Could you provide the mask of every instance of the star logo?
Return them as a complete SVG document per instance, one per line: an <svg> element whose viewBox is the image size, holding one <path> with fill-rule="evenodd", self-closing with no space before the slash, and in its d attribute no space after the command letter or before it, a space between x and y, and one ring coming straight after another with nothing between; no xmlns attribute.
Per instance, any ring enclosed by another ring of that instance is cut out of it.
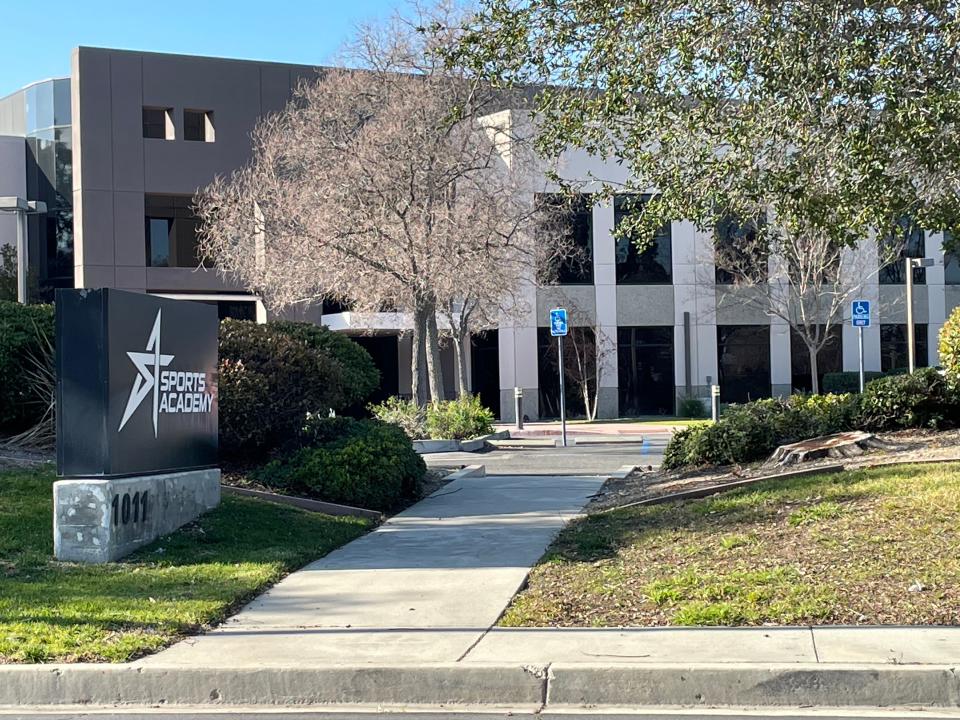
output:
<svg viewBox="0 0 960 720"><path fill-rule="evenodd" d="M134 381L118 431L122 430L132 415L152 391L152 413L154 433L157 438L158 426L158 381L161 368L170 364L175 356L161 354L160 344L161 322L161 309L158 309L154 325L147 342L145 352L127 352L128 356L137 369L139 374Z"/></svg>

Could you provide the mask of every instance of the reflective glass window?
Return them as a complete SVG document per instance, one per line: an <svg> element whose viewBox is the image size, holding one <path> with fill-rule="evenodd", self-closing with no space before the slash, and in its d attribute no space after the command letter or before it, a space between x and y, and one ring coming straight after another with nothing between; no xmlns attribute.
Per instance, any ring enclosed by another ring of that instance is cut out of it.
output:
<svg viewBox="0 0 960 720"><path fill-rule="evenodd" d="M722 402L743 402L771 396L770 325L732 325L730 326L717 326L720 397Z"/></svg>
<svg viewBox="0 0 960 720"><path fill-rule="evenodd" d="M791 353L791 371L793 391L808 393L812 391L812 386L809 351L802 335L795 329L791 327L790 331ZM817 360L818 372L818 382L821 392L823 392L823 378L826 373L839 372L843 371L842 350L842 328L838 325L831 325L829 332L829 338L818 354ZM819 329L821 338L826 330L822 324Z"/></svg>
<svg viewBox="0 0 960 720"><path fill-rule="evenodd" d="M674 354L674 331L672 327L620 327L617 331L619 412L621 416L655 415L673 414L675 401Z"/></svg>
<svg viewBox="0 0 960 720"><path fill-rule="evenodd" d="M154 267L197 267L200 262L198 255L197 240L199 221L191 210L192 196L145 195L145 225L148 265Z"/></svg>
<svg viewBox="0 0 960 720"><path fill-rule="evenodd" d="M880 324L881 369L884 373L904 369L909 366L907 332L907 324ZM915 344L915 363L917 367L928 367L928 328L926 324L915 324L914 328Z"/></svg>
<svg viewBox="0 0 960 720"><path fill-rule="evenodd" d="M759 230L762 224L754 219L745 221L734 218L726 218L718 224L715 230L715 244L716 262L715 283L725 285L733 285L746 280L753 282L764 280L767 276L769 250L759 238Z"/></svg>
<svg viewBox="0 0 960 720"><path fill-rule="evenodd" d="M665 223L654 235L653 243L640 254L632 238L628 236L615 238L616 279L618 284L670 284L672 280L671 226ZM649 200L650 195L618 195L614 201L614 218L615 227L619 226L630 214L642 212L642 205Z"/></svg>
<svg viewBox="0 0 960 720"><path fill-rule="evenodd" d="M572 200L565 196L545 194L537 196L537 202L543 213L545 231L562 233L567 239L573 251L555 269L554 278L559 284L588 285L593 283L593 247L592 202L591 197L585 194L579 195Z"/></svg>
<svg viewBox="0 0 960 720"><path fill-rule="evenodd" d="M880 284L904 284L906 280L906 258L921 258L925 256L925 242L923 230L917 226L907 217L898 222L897 236L890 236L882 242L900 245L895 259L880 270L879 277ZM920 284L925 283L926 273L926 268L913 268L913 282Z"/></svg>

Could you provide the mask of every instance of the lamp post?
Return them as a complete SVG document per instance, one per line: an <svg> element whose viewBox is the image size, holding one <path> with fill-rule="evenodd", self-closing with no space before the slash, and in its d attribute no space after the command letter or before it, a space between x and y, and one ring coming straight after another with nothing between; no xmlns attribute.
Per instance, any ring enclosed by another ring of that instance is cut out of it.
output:
<svg viewBox="0 0 960 720"><path fill-rule="evenodd" d="M20 304L27 304L28 250L28 240L27 215L46 213L46 204L41 201L29 201L17 196L1 196L0 201L0 211L16 214L17 230L17 299Z"/></svg>
<svg viewBox="0 0 960 720"><path fill-rule="evenodd" d="M936 261L932 258L905 258L906 270L907 334L908 356L908 372L913 373L916 367L915 354L915 334L913 314L913 270L916 268L924 268L933 266Z"/></svg>

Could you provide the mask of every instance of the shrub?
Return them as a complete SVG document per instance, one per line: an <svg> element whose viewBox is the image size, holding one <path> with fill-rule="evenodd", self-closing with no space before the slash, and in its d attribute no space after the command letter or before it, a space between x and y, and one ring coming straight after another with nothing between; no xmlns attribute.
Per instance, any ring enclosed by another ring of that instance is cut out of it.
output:
<svg viewBox="0 0 960 720"><path fill-rule="evenodd" d="M681 400L678 407L678 413L680 417L684 418L697 419L704 418L708 415L706 408L701 400L695 397L686 397Z"/></svg>
<svg viewBox="0 0 960 720"><path fill-rule="evenodd" d="M847 393L859 393L859 372L853 371L845 371L843 372L836 372L826 373L823 378L822 387L823 392L836 394ZM876 371L865 371L865 383L883 377L884 373Z"/></svg>
<svg viewBox="0 0 960 720"><path fill-rule="evenodd" d="M418 497L426 467L422 459L413 449L409 439L398 427L374 420L356 420L342 418L333 423L319 422L315 427L318 436L330 437L338 428L344 434L315 446L307 446L269 463L254 473L254 478L268 487L290 491L327 501L386 511L395 507L405 498Z"/></svg>
<svg viewBox="0 0 960 720"><path fill-rule="evenodd" d="M325 327L310 323L287 321L277 321L269 324L275 329L302 342L315 351L326 353L341 365L344 408L360 408L370 395L379 387L380 373L367 350L344 334L332 331Z"/></svg>
<svg viewBox="0 0 960 720"><path fill-rule="evenodd" d="M948 382L955 386L960 385L960 307L953 309L940 331L938 347L940 362L946 375Z"/></svg>
<svg viewBox="0 0 960 720"><path fill-rule="evenodd" d="M426 415L424 409L420 407L412 400L407 400L397 397L390 397L381 403L369 405L368 409L374 417L384 422L400 427L410 439L417 440L427 437L426 426Z"/></svg>
<svg viewBox="0 0 960 720"><path fill-rule="evenodd" d="M491 410L482 405L478 395L467 395L457 399L430 403L426 410L426 431L431 439L468 439L491 433L493 429L494 416Z"/></svg>
<svg viewBox="0 0 960 720"><path fill-rule="evenodd" d="M890 376L873 381L866 386L863 394L859 421L863 427L875 430L883 430L909 428L942 428L955 425L960 415L957 393L948 383L944 375L932 368L922 368L911 374Z"/></svg>
<svg viewBox="0 0 960 720"><path fill-rule="evenodd" d="M713 424L693 427L675 433L665 449L663 467L671 469L687 466L749 462L765 458L777 447L782 444L850 429L855 426L859 411L859 396L847 394L841 395L793 396L787 399L766 399L728 406L718 422Z"/></svg>
<svg viewBox="0 0 960 720"><path fill-rule="evenodd" d="M339 364L325 354L310 349L303 343L268 326L248 321L224 320L220 327L220 373L218 389L221 451L225 457L238 457L271 450L297 436L308 413L326 414L330 408L339 409L343 403L341 370Z"/></svg>
<svg viewBox="0 0 960 720"><path fill-rule="evenodd" d="M44 335L52 344L54 340L54 318L53 307L49 305L22 305L15 302L0 301L0 378L4 379L0 387L0 429L11 432L25 429L38 421L46 408L44 404L37 402L32 385L27 379L32 359L41 359L45 353Z"/></svg>

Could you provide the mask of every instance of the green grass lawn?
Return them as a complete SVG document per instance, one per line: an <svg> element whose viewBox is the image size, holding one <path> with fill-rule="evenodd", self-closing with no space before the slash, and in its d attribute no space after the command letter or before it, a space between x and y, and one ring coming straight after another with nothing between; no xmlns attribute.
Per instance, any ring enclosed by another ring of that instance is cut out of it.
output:
<svg viewBox="0 0 960 720"><path fill-rule="evenodd" d="M62 563L52 560L52 470L0 472L0 662L95 661L124 661L152 652L227 616L244 602L290 572L365 533L371 525L357 518L335 518L245 498L225 496L221 505L192 524L144 548L121 562L96 566Z"/></svg>
<svg viewBox="0 0 960 720"><path fill-rule="evenodd" d="M500 623L507 626L553 626L828 624L960 624L960 463L889 467L765 483L709 499L642 508L626 508L577 520L564 531L531 574L528 588L518 595Z"/></svg>

